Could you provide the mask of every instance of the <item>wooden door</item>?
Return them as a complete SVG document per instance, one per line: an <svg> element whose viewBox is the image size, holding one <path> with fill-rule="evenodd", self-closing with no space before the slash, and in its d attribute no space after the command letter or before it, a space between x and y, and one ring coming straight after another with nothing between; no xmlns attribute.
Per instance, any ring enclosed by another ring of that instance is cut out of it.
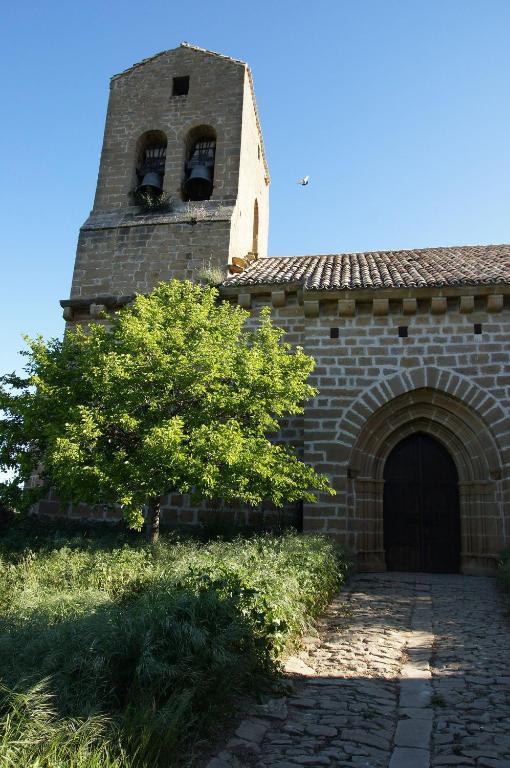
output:
<svg viewBox="0 0 510 768"><path fill-rule="evenodd" d="M435 572L457 572L459 568L460 550L460 523L458 477L455 465L448 451L435 439L425 434L416 434L402 440L391 452L386 462L384 472L384 543L388 570Z"/></svg>

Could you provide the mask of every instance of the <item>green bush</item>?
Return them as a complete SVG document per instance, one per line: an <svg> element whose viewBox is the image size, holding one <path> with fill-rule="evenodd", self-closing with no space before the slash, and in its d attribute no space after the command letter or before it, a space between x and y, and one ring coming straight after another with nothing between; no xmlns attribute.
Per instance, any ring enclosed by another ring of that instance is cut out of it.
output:
<svg viewBox="0 0 510 768"><path fill-rule="evenodd" d="M0 677L5 687L0 693L0 764L11 766L33 765L89 768L164 764L176 765L197 738L204 738L230 710L237 695L266 688L277 669L278 661L309 627L347 575L348 559L326 538L293 534L205 542L169 536L153 547L124 536L31 535L21 544L17 530L0 540ZM31 727L37 727L37 717L26 715L31 707L41 714L40 738L33 737ZM74 746L75 762L65 762L71 736L84 748ZM13 744L24 743L19 759Z"/></svg>

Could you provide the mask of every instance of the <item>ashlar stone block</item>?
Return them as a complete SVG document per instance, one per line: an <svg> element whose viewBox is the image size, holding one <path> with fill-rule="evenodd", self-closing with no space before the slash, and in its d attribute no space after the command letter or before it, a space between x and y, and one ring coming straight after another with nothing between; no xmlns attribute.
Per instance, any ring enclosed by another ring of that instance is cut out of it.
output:
<svg viewBox="0 0 510 768"><path fill-rule="evenodd" d="M474 296L461 296L459 306L460 312L464 314L472 313L474 310L475 304L474 300Z"/></svg>
<svg viewBox="0 0 510 768"><path fill-rule="evenodd" d="M338 301L338 312L339 316L346 317L352 317L355 315L356 305L354 300L350 299L342 299Z"/></svg>
<svg viewBox="0 0 510 768"><path fill-rule="evenodd" d="M417 300L413 296L408 298L404 298L402 302L402 310L404 315L412 315L416 314L417 308Z"/></svg>
<svg viewBox="0 0 510 768"><path fill-rule="evenodd" d="M445 314L447 309L447 301L446 297L433 297L431 300L431 313L435 315Z"/></svg>
<svg viewBox="0 0 510 768"><path fill-rule="evenodd" d="M501 312L503 308L504 300L503 295L497 294L492 294L487 297L487 308L488 312Z"/></svg>
<svg viewBox="0 0 510 768"><path fill-rule="evenodd" d="M384 298L379 299L373 299L373 312L374 316L383 316L388 315L389 309L389 300Z"/></svg>

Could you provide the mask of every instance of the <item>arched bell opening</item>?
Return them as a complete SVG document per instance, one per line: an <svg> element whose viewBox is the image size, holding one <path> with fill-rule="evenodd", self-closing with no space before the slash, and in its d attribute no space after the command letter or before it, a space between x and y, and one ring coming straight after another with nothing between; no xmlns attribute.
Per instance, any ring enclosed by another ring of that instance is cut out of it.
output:
<svg viewBox="0 0 510 768"><path fill-rule="evenodd" d="M184 178L182 186L183 197L184 201L204 201L210 199L213 191L216 147L216 133L211 126L198 126L189 132L186 139L186 155L184 171Z"/></svg>
<svg viewBox="0 0 510 768"><path fill-rule="evenodd" d="M459 478L455 463L446 447L437 439L429 434L417 432L402 439L394 446L387 458L384 466L383 517L383 535L386 566L389 570L449 573L458 572L460 563L460 521Z"/></svg>
<svg viewBox="0 0 510 768"><path fill-rule="evenodd" d="M163 192L166 160L167 138L164 132L157 130L151 130L143 134L137 142L135 170L136 174L136 182L135 190L138 196L153 198L158 197Z"/></svg>

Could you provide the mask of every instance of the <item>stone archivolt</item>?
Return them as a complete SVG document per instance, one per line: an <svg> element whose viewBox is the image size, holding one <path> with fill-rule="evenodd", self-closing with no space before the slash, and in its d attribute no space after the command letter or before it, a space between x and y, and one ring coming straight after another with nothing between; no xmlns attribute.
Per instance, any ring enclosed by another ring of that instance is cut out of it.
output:
<svg viewBox="0 0 510 768"><path fill-rule="evenodd" d="M416 433L430 434L445 446L454 460L459 478L461 526L461 566L464 572L483 572L493 567L505 529L505 522L498 496L502 469L501 462L510 459L509 452L497 444L498 416L504 416L495 400L484 393L483 413L493 412L493 424L488 423L468 402L476 398L478 388L460 377L449 373L447 388L453 392L463 391L466 402L448 391L425 386L399 393L406 384L412 383L412 371L406 378L399 376L385 383L396 395L379 407L366 419L352 447L349 474L353 487L351 508L349 512L354 528L358 530L358 554L361 566L368 570L379 570L385 567L383 535L383 473L385 462L391 451L403 438ZM364 393L359 402L371 402L380 389L373 387L371 393ZM442 372L421 371L422 378L430 380L440 378ZM340 424L339 432L344 438L347 433ZM354 405L351 420L356 412Z"/></svg>

